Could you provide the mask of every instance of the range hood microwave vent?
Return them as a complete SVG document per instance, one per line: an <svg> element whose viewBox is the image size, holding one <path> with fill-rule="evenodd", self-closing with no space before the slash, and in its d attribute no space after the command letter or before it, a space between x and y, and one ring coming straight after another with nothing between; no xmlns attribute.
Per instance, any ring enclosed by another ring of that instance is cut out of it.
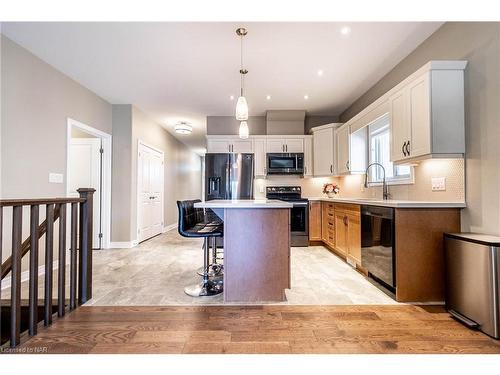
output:
<svg viewBox="0 0 500 375"><path fill-rule="evenodd" d="M305 134L305 118L306 110L269 110L266 114L266 135L301 135Z"/></svg>

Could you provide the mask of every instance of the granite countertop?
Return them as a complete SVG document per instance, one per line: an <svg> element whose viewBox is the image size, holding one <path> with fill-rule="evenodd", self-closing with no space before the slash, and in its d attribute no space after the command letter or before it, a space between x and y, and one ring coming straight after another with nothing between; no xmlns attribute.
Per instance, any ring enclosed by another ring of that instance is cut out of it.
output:
<svg viewBox="0 0 500 375"><path fill-rule="evenodd" d="M391 200L383 200L375 198L346 198L338 197L334 198L322 197L309 197L309 201L322 201L342 203L350 203L354 204L378 206L401 208L466 208L466 202L450 202L428 201Z"/></svg>
<svg viewBox="0 0 500 375"><path fill-rule="evenodd" d="M261 199L257 199L253 200L249 199L250 200L214 200L199 202L194 204L194 207L199 208L217 208L221 209L244 208L292 208L294 204L278 200Z"/></svg>

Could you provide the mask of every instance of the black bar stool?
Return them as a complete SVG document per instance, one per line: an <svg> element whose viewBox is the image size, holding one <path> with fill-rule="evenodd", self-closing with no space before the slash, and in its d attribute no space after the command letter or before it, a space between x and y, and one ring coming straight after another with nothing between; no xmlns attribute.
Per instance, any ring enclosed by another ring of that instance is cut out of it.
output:
<svg viewBox="0 0 500 375"><path fill-rule="evenodd" d="M210 248L209 244L211 239L212 245L212 252L217 253L216 238L223 236L223 224L218 221L207 222L203 209L196 209L193 205L201 200L187 200L185 201L177 201L178 210L179 210L178 230L180 235L189 238L204 238L204 262L201 283L193 286L189 286L184 289L185 293L192 296L210 296L218 294L223 291L221 268L217 271L212 269L210 262Z"/></svg>

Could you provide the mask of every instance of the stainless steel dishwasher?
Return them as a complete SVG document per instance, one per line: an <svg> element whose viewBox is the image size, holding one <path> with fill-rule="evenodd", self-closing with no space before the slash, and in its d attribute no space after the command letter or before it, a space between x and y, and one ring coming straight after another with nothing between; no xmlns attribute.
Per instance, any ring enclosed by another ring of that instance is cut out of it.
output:
<svg viewBox="0 0 500 375"><path fill-rule="evenodd" d="M465 233L445 234L446 286L446 308L450 314L471 328L476 328L496 339L500 338L499 298L500 237L479 234Z"/></svg>

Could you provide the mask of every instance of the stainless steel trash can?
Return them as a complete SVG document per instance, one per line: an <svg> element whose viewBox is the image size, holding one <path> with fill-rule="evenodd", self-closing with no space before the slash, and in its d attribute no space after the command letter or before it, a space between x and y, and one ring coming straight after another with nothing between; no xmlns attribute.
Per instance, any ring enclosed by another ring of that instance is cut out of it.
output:
<svg viewBox="0 0 500 375"><path fill-rule="evenodd" d="M476 328L496 339L500 339L499 282L500 256L500 237L470 233L444 234L445 244L446 278L446 307L448 312L463 323L472 328Z"/></svg>

